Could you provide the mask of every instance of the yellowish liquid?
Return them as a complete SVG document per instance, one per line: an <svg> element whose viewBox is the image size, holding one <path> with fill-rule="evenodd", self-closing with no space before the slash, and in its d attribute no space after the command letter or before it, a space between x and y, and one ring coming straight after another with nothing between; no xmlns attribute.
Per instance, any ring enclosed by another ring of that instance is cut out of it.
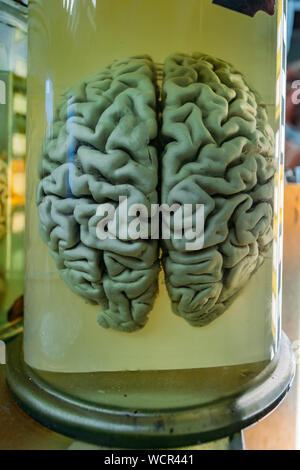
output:
<svg viewBox="0 0 300 470"><path fill-rule="evenodd" d="M78 373L58 373L38 371L43 380L60 392L67 395L72 395L87 402L99 404L105 407L122 407L134 413L142 410L165 409L174 409L197 406L204 406L217 400L240 393L266 366L269 361L226 367L220 367L196 369L158 371L118 372Z"/></svg>
<svg viewBox="0 0 300 470"><path fill-rule="evenodd" d="M71 10L71 3L58 0L33 0L31 4L29 55L29 141L27 213L27 252L25 324L25 359L34 368L51 372L75 373L75 380L88 382L89 372L110 371L207 369L208 376L220 378L210 382L217 395L222 396L222 390L216 391L227 367L231 368L227 387L241 376L245 363L250 374L258 371L274 356L277 321L277 312L272 299L272 258L268 259L247 285L233 304L221 317L205 328L194 328L173 314L162 276L160 280L160 291L148 323L142 331L131 334L101 329L96 322L98 307L87 305L84 300L72 293L60 278L46 246L39 237L35 192L37 181L37 169L47 122L45 110L45 83L52 83L54 93L53 102L72 83L109 64L115 59L149 53L155 62L163 62L168 55L175 52L191 53L195 51L205 52L230 62L247 77L248 81L262 96L268 107L271 124L275 124L277 34L277 19L260 12L254 19L212 4L211 0L119 0L75 1Z"/></svg>

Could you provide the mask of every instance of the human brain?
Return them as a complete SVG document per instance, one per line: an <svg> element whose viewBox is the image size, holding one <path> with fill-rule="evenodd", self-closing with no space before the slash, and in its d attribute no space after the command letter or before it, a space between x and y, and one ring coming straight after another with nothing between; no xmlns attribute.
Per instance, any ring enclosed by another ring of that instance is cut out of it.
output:
<svg viewBox="0 0 300 470"><path fill-rule="evenodd" d="M166 142L162 159L162 201L170 205L195 203L204 205L204 247L197 251L186 251L184 244L173 237L165 242L163 261L166 277L166 281L174 312L188 320L194 326L204 326L223 313L252 275L260 266L268 253L273 237L272 224L273 216L274 134L268 122L266 110L256 93L249 88L242 75L229 64L202 54L190 56L177 54L168 58L165 64L163 92L163 115L162 138Z"/></svg>
<svg viewBox="0 0 300 470"><path fill-rule="evenodd" d="M224 312L265 258L272 242L274 152L274 135L268 122L266 110L257 94L248 87L243 76L227 63L202 54L187 55L176 54L165 60L162 84L159 70L148 56L131 58L119 61L74 85L63 94L58 102L53 123L45 138L40 166L37 199L41 237L48 246L61 276L70 289L87 301L102 306L98 319L102 327L131 332L143 327L154 304L161 260L173 311L194 326L203 326ZM97 211L99 204L111 203L120 212L120 196L126 196L129 204L142 204L150 210L151 204L203 204L205 209L204 247L195 251L187 251L183 239L178 241L172 232L170 240L108 238L104 240L97 237L97 224L102 220ZM162 261L158 248L162 247Z"/></svg>

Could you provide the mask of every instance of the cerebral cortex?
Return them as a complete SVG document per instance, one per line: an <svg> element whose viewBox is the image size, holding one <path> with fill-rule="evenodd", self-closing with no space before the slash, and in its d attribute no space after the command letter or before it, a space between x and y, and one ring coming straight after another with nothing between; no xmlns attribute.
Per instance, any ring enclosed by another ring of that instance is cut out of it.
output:
<svg viewBox="0 0 300 470"><path fill-rule="evenodd" d="M257 94L248 87L243 76L227 63L202 54L190 56L178 54L167 58L164 69L162 138L165 144L162 156L162 201L170 205L195 203L204 205L204 245L201 250L186 252L183 244L173 237L165 242L163 260L167 286L174 312L183 317L192 325L201 326L208 324L226 310L250 278L262 264L269 251L273 236L272 224L273 216L274 138L273 130L268 123L266 110Z"/></svg>
<svg viewBox="0 0 300 470"><path fill-rule="evenodd" d="M175 54L166 58L162 81L160 68L147 56L119 60L70 87L59 99L52 124L47 131L40 162L37 195L40 234L50 251L61 277L70 289L88 302L101 307L98 319L101 326L127 332L139 330L144 326L153 307L158 290L158 275L162 265L173 311L194 326L204 326L224 312L268 255L272 240L274 157L274 134L268 122L266 110L259 96L247 84L243 76L228 63L202 54ZM100 239L97 235L97 227L103 216L98 215L97 208L102 204L111 204L120 212L120 199L127 196L127 205L142 204L151 212L151 204L204 204L204 247L195 251L187 251L184 238L178 241L171 230L170 240L108 238Z"/></svg>

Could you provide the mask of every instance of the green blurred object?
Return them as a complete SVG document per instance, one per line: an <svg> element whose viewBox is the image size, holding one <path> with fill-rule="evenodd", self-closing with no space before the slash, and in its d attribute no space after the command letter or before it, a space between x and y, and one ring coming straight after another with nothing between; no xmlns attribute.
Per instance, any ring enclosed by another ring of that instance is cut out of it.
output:
<svg viewBox="0 0 300 470"><path fill-rule="evenodd" d="M22 331L24 278L24 239L25 217L25 164L26 142L26 87L27 65L27 7L14 1L4 0L0 2L0 161L0 340L8 340Z"/></svg>

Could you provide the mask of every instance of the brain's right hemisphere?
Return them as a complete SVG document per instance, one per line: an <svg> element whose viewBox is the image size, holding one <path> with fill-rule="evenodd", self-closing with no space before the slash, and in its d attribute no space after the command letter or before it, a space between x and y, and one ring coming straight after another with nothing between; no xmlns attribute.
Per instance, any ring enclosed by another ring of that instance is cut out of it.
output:
<svg viewBox="0 0 300 470"><path fill-rule="evenodd" d="M128 332L138 330L144 326L155 299L159 266L157 241L148 240L98 239L96 228L101 218L96 214L99 204L110 204L119 210L119 197L127 196L129 205L135 203L149 206L157 201L157 154L153 142L157 134L155 70L152 60L147 57L137 57L119 61L76 84L63 94L57 106L53 124L45 140L39 173L40 179L37 193L40 233L50 250L62 278L73 291L89 302L101 305L99 322L102 326Z"/></svg>
<svg viewBox="0 0 300 470"><path fill-rule="evenodd" d="M196 327L206 325L223 313L256 270L260 267L268 253L273 238L272 225L273 216L274 138L273 131L268 123L266 111L257 94L248 87L242 75L229 64L202 54L189 56L179 54L168 57L164 68L162 137L165 145L162 161L162 202L171 206L175 204L205 204L204 249L188 252L174 236L164 242L163 262L166 276L166 281L174 312L183 317Z"/></svg>

